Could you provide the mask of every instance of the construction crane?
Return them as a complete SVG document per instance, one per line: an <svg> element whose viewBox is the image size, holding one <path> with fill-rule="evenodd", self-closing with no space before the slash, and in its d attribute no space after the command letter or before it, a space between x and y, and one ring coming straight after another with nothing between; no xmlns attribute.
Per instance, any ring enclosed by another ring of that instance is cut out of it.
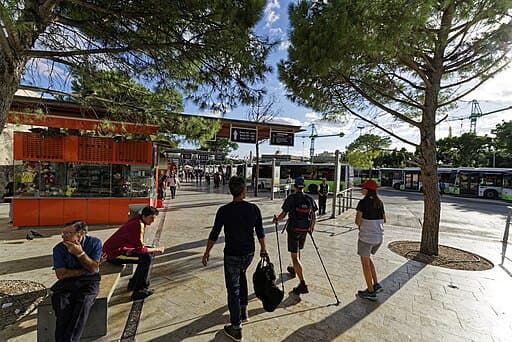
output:
<svg viewBox="0 0 512 342"><path fill-rule="evenodd" d="M304 138L310 138L310 162L313 163L314 161L314 156L315 148L314 143L316 138L329 137L343 137L345 133L341 132L336 134L320 135L318 135L318 133L316 129L315 124L311 124L311 134L308 136L299 136L297 137Z"/></svg>
<svg viewBox="0 0 512 342"><path fill-rule="evenodd" d="M472 100L472 107L470 116L468 117L455 118L448 121L458 120L462 120L468 118L470 119L470 133L476 134L476 123L478 118L484 116L512 109L512 106L510 106L492 111L483 113L477 100Z"/></svg>

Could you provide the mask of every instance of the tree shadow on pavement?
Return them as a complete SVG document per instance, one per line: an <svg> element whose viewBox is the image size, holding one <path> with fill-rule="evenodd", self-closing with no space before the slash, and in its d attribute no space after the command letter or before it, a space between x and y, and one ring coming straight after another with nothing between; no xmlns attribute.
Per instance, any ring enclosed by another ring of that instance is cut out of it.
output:
<svg viewBox="0 0 512 342"><path fill-rule="evenodd" d="M511 278L512 276L512 271L510 270L506 267L504 266L507 260L509 265L512 261L512 259L511 258L507 256L506 251L507 253L508 242L502 242L502 249L501 262L499 265Z"/></svg>
<svg viewBox="0 0 512 342"><path fill-rule="evenodd" d="M52 267L53 263L53 258L51 254L48 255L38 256L22 259L12 260L0 262L0 275L5 275L13 273L20 273L24 272L48 267L48 268Z"/></svg>
<svg viewBox="0 0 512 342"><path fill-rule="evenodd" d="M345 332L361 321L400 290L403 286L424 268L425 264L417 262L409 259L407 262L387 276L381 283L385 291L378 295L378 301L374 302L359 298L347 304L336 312L320 321L307 325L301 327L285 338L281 341L298 341L315 340L330 341L336 339Z"/></svg>

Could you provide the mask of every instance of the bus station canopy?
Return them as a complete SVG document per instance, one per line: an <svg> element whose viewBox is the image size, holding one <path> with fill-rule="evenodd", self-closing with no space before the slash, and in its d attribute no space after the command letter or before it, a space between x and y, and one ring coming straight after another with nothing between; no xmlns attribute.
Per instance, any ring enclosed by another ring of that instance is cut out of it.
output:
<svg viewBox="0 0 512 342"><path fill-rule="evenodd" d="M104 121L108 114L105 108L83 106L77 103L67 102L37 97L15 96L10 108L7 120L8 123L84 130L109 131L113 133L134 133L150 135L158 133L158 126L153 124L109 121L107 126ZM285 134L293 134L304 131L300 126L274 122L254 122L243 120L194 115L201 118L220 121L221 127L216 134L216 138L231 138L232 128L251 130L256 130L257 141L269 139L272 132L281 132ZM180 114L186 116L192 114Z"/></svg>

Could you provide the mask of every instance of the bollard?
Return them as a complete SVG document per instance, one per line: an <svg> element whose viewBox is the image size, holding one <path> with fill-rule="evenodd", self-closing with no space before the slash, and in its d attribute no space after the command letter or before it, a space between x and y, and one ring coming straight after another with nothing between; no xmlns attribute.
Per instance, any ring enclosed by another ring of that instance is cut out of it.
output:
<svg viewBox="0 0 512 342"><path fill-rule="evenodd" d="M506 223L504 234L502 242L506 244L508 241L509 231L511 219L512 213L512 207L510 206L508 206L509 211L508 214L507 218Z"/></svg>

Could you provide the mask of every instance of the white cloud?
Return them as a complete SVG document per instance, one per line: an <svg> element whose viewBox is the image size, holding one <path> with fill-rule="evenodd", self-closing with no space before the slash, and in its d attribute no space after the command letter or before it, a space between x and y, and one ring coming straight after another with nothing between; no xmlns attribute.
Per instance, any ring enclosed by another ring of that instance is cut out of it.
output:
<svg viewBox="0 0 512 342"><path fill-rule="evenodd" d="M291 43L289 40L285 40L283 41L279 44L278 49L280 51L284 51L288 49Z"/></svg>
<svg viewBox="0 0 512 342"><path fill-rule="evenodd" d="M286 117L275 117L269 122L275 123L279 123L297 126L301 126L303 125L301 121L294 118Z"/></svg>
<svg viewBox="0 0 512 342"><path fill-rule="evenodd" d="M312 121L316 120L320 120L321 118L321 116L317 113L313 112L309 112L305 114L305 118L308 119L312 120Z"/></svg>
<svg viewBox="0 0 512 342"><path fill-rule="evenodd" d="M284 33L282 29L280 28L271 28L270 27L269 32L272 36L282 36Z"/></svg>
<svg viewBox="0 0 512 342"><path fill-rule="evenodd" d="M278 0L273 0L268 2L264 10L265 16L265 27L270 28L274 22L275 23L280 17L280 16L275 10L279 9L280 5Z"/></svg>

